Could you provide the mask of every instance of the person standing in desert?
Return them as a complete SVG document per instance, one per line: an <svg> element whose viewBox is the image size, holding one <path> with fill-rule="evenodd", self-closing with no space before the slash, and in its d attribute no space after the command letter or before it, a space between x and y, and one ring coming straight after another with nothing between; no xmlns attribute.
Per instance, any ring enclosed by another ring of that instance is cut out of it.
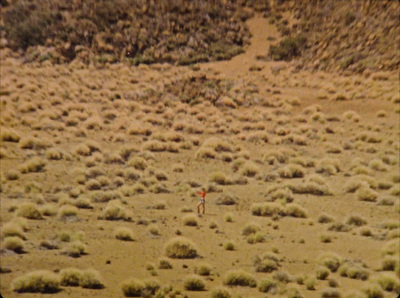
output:
<svg viewBox="0 0 400 298"><path fill-rule="evenodd" d="M201 191L197 192L197 194L201 197L200 201L197 206L197 209L199 215L200 213L200 208L202 205L202 213L204 216L205 212L205 200L206 192L204 187L201 188Z"/></svg>

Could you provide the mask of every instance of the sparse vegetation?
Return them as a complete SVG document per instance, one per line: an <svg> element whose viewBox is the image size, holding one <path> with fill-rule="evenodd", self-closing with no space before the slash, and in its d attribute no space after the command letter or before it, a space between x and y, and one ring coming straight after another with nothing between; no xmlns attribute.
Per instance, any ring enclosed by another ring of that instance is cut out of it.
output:
<svg viewBox="0 0 400 298"><path fill-rule="evenodd" d="M194 245L189 239L182 237L176 237L178 238L174 238L167 242L165 246L165 253L168 257L172 258L183 259L188 259L196 257L198 255L197 250Z"/></svg>
<svg viewBox="0 0 400 298"><path fill-rule="evenodd" d="M24 293L55 293L61 291L60 284L60 280L58 276L54 273L50 271L46 270L38 270L40 271L35 271L28 273L13 280L12 287L15 292Z"/></svg>
<svg viewBox="0 0 400 298"><path fill-rule="evenodd" d="M241 286L256 287L257 283L254 277L248 273L242 270L235 270L233 271L229 271L225 276L223 280L224 285L233 286Z"/></svg>

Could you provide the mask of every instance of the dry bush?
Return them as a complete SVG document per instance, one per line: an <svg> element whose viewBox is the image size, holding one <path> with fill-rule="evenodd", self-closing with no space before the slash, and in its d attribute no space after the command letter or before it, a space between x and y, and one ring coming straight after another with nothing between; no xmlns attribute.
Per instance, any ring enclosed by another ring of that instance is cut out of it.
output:
<svg viewBox="0 0 400 298"><path fill-rule="evenodd" d="M287 272L283 271L276 271L273 275L273 279L274 279L282 283L286 284L290 282L291 280L291 278Z"/></svg>
<svg viewBox="0 0 400 298"><path fill-rule="evenodd" d="M400 292L400 283L399 279L395 274L389 273L382 273L376 277L375 280L382 288L384 290L388 292L394 292L394 294L396 294Z"/></svg>
<svg viewBox="0 0 400 298"><path fill-rule="evenodd" d="M2 141L7 142L19 142L20 138L20 136L15 130L9 129L2 127L1 126L0 138Z"/></svg>
<svg viewBox="0 0 400 298"><path fill-rule="evenodd" d="M25 252L25 247L24 242L20 237L14 236L9 236L4 239L3 244L4 249L10 250L15 252L16 253L20 254Z"/></svg>
<svg viewBox="0 0 400 298"><path fill-rule="evenodd" d="M212 173L209 179L210 182L214 182L218 184L219 185L231 185L233 181L222 172L218 171Z"/></svg>
<svg viewBox="0 0 400 298"><path fill-rule="evenodd" d="M64 156L65 155L64 152L57 148L51 148L47 150L45 155L47 159L52 160L61 160Z"/></svg>
<svg viewBox="0 0 400 298"><path fill-rule="evenodd" d="M119 227L114 230L114 235L116 239L126 241L133 241L134 239L133 233L131 229L126 227Z"/></svg>
<svg viewBox="0 0 400 298"><path fill-rule="evenodd" d="M220 152L233 152L233 148L232 144L227 141L217 137L212 137L205 140L202 146L204 148L211 148L215 150L213 151Z"/></svg>
<svg viewBox="0 0 400 298"><path fill-rule="evenodd" d="M324 280L329 276L330 272L328 269L328 268L322 266L318 266L320 267L317 267L316 272L316 278L320 280Z"/></svg>
<svg viewBox="0 0 400 298"><path fill-rule="evenodd" d="M197 160L210 158L211 159L215 159L217 156L217 152L212 148L204 148L202 147L198 149L195 154L195 159Z"/></svg>
<svg viewBox="0 0 400 298"><path fill-rule="evenodd" d="M361 217L357 215L353 215L349 217L348 217L346 221L346 224L350 225L359 226L357 227L367 224L367 221Z"/></svg>
<svg viewBox="0 0 400 298"><path fill-rule="evenodd" d="M327 214L322 214L318 216L318 222L320 223L324 223L322 224L327 223L333 222L336 220L333 217Z"/></svg>
<svg viewBox="0 0 400 298"><path fill-rule="evenodd" d="M187 214L189 215L184 216L182 219L183 224L186 226L198 226L198 221L196 216L192 214Z"/></svg>
<svg viewBox="0 0 400 298"><path fill-rule="evenodd" d="M324 159L322 159L318 164L316 168L316 172L322 174L328 175L333 175L341 171L340 161L338 159L326 158Z"/></svg>
<svg viewBox="0 0 400 298"><path fill-rule="evenodd" d="M211 266L208 264L201 264L196 268L195 269L195 273L201 276L209 276L211 273Z"/></svg>
<svg viewBox="0 0 400 298"><path fill-rule="evenodd" d="M77 240L72 242L63 250L63 253L71 257L76 258L80 257L82 255L86 254L86 247L81 241Z"/></svg>
<svg viewBox="0 0 400 298"><path fill-rule="evenodd" d="M232 296L229 290L230 289L228 289L224 287L215 287L211 292L211 298L231 298Z"/></svg>
<svg viewBox="0 0 400 298"><path fill-rule="evenodd" d="M195 258L198 254L194 244L188 239L183 237L177 237L168 241L165 246L164 250L166 255L171 258L186 259Z"/></svg>
<svg viewBox="0 0 400 298"><path fill-rule="evenodd" d="M305 281L306 289L309 290L315 290L315 286L316 282L315 278L311 277L307 278Z"/></svg>
<svg viewBox="0 0 400 298"><path fill-rule="evenodd" d="M324 298L340 298L342 297L339 291L335 289L330 288L326 288L321 291L321 297Z"/></svg>
<svg viewBox="0 0 400 298"><path fill-rule="evenodd" d="M374 159L370 161L368 165L369 167L377 171L387 172L389 169L390 168L386 165L384 163L381 159Z"/></svg>
<svg viewBox="0 0 400 298"><path fill-rule="evenodd" d="M35 204L31 203L24 203L20 205L17 210L16 215L19 216L29 219L42 219L42 215L40 211Z"/></svg>
<svg viewBox="0 0 400 298"><path fill-rule="evenodd" d="M347 232L351 230L352 229L351 226L348 225L340 222L334 222L326 229L329 231L343 232Z"/></svg>
<svg viewBox="0 0 400 298"><path fill-rule="evenodd" d="M141 281L137 279L133 278L131 278L131 279L123 281L121 284L121 288L123 293L125 297L143 297L142 295L145 288L145 284Z"/></svg>
<svg viewBox="0 0 400 298"><path fill-rule="evenodd" d="M325 234L321 234L320 237L320 241L323 243L331 243L332 241L332 236L330 235Z"/></svg>
<svg viewBox="0 0 400 298"><path fill-rule="evenodd" d="M41 212L43 216L53 216L57 214L57 210L56 206L55 206L51 204L45 204L40 208L40 212Z"/></svg>
<svg viewBox="0 0 400 298"><path fill-rule="evenodd" d="M21 138L19 142L19 147L22 149L27 149L40 150L45 149L49 147L53 146L53 144L47 140L42 140L38 138L30 136L22 138Z"/></svg>
<svg viewBox="0 0 400 298"><path fill-rule="evenodd" d="M280 267L279 261L279 257L273 253L265 253L261 259L259 256L254 257L253 260L253 265L256 272L266 272L264 273L272 272L278 269L279 265Z"/></svg>
<svg viewBox="0 0 400 298"><path fill-rule="evenodd" d="M289 159L289 163L293 164L297 164L303 167L307 167L307 168L311 167L315 167L316 163L316 161L315 160L311 158L301 157L294 157L296 158L291 158Z"/></svg>
<svg viewBox="0 0 400 298"><path fill-rule="evenodd" d="M26 237L24 233L23 227L21 227L21 225L15 222L8 222L2 226L1 231L1 235L4 237L8 237L15 236L21 238L22 240L26 240Z"/></svg>
<svg viewBox="0 0 400 298"><path fill-rule="evenodd" d="M223 246L225 250L231 251L235 250L235 245L232 241L228 240L229 241L224 242Z"/></svg>
<svg viewBox="0 0 400 298"><path fill-rule="evenodd" d="M241 166L239 171L240 173L241 174L247 177L255 177L260 171L259 167L253 162L247 161Z"/></svg>
<svg viewBox="0 0 400 298"><path fill-rule="evenodd" d="M233 222L233 215L231 213L227 213L226 215L225 213L224 220L227 222Z"/></svg>
<svg viewBox="0 0 400 298"><path fill-rule="evenodd" d="M160 235L160 231L158 226L156 224L153 224L149 225L147 229L151 235L155 236L159 236Z"/></svg>
<svg viewBox="0 0 400 298"><path fill-rule="evenodd" d="M128 161L128 165L133 167L137 170L141 170L142 171L146 169L148 165L146 160L143 158L139 156L134 156Z"/></svg>
<svg viewBox="0 0 400 298"><path fill-rule="evenodd" d="M160 258L158 264L159 262L158 267L160 269L172 269L173 267L170 261L166 258Z"/></svg>
<svg viewBox="0 0 400 298"><path fill-rule="evenodd" d="M257 286L259 291L263 293L271 293L275 292L277 285L277 284L274 280L267 278L268 279L263 279L259 281Z"/></svg>
<svg viewBox="0 0 400 298"><path fill-rule="evenodd" d="M108 202L114 200L121 200L122 198L121 194L119 192L115 191L97 191L91 193L91 200L95 203L101 203Z"/></svg>
<svg viewBox="0 0 400 298"><path fill-rule="evenodd" d="M241 270L232 270L234 271L230 271L224 276L223 283L224 285L233 286L241 286L256 287L257 283L254 277L245 271Z"/></svg>
<svg viewBox="0 0 400 298"><path fill-rule="evenodd" d="M5 177L6 179L11 181L18 180L20 177L19 172L13 169L10 169L10 170L6 172Z"/></svg>
<svg viewBox="0 0 400 298"><path fill-rule="evenodd" d="M234 205L238 203L239 199L235 194L228 192L224 192L226 193L223 193L215 199L215 204L220 205Z"/></svg>
<svg viewBox="0 0 400 298"><path fill-rule="evenodd" d="M13 291L20 293L55 293L60 291L60 281L59 276L52 272L47 270L38 270L40 271L35 271L28 273L13 280L12 287Z"/></svg>
<svg viewBox="0 0 400 298"><path fill-rule="evenodd" d="M60 284L63 286L79 286L82 274L82 272L80 269L74 268L65 268L67 269L62 269L60 272Z"/></svg>
<svg viewBox="0 0 400 298"><path fill-rule="evenodd" d="M362 288L363 296L364 298L365 296L368 298L382 298L384 297L384 293L380 285L375 283L370 283L368 284Z"/></svg>
<svg viewBox="0 0 400 298"><path fill-rule="evenodd" d="M110 201L107 205L105 209L103 210L101 218L108 220L119 220L130 221L133 219L132 218L129 212L122 206L117 202L119 201Z"/></svg>
<svg viewBox="0 0 400 298"><path fill-rule="evenodd" d="M369 272L364 268L358 264L354 264L347 262L339 266L338 271L339 275L343 277L347 277L352 279L367 280L369 277Z"/></svg>
<svg viewBox="0 0 400 298"><path fill-rule="evenodd" d="M261 230L260 226L254 223L250 223L245 226L242 231L242 235L247 236L251 235L249 234L254 234L259 231Z"/></svg>
<svg viewBox="0 0 400 298"><path fill-rule="evenodd" d="M57 215L58 219L67 220L72 217L77 217L78 211L78 210L75 206L67 205L63 205L58 211Z"/></svg>
<svg viewBox="0 0 400 298"><path fill-rule="evenodd" d="M326 267L332 271L330 272L336 272L339 267L342 263L343 262L342 258L338 255L332 252L326 252L318 257L318 263Z"/></svg>
<svg viewBox="0 0 400 298"><path fill-rule="evenodd" d="M20 172L24 174L34 172L42 172L44 169L46 165L46 161L39 157L33 157L24 163L19 166L18 168L20 171Z"/></svg>
<svg viewBox="0 0 400 298"><path fill-rule="evenodd" d="M172 167L172 171L176 173L182 173L184 170L184 166L185 165L181 164L177 163L179 164L174 164Z"/></svg>
<svg viewBox="0 0 400 298"><path fill-rule="evenodd" d="M355 194L358 200L363 201L372 202L376 202L376 201L378 197L378 193L372 189L368 186L365 186L364 184L359 188L358 188Z"/></svg>
<svg viewBox="0 0 400 298"><path fill-rule="evenodd" d="M287 216L290 216L298 218L307 218L308 216L307 212L304 208L299 205L294 203L291 203L286 205L285 212Z"/></svg>
<svg viewBox="0 0 400 298"><path fill-rule="evenodd" d="M137 181L142 177L141 173L137 170L131 168L127 168L124 172L124 174L123 174L126 180L131 181Z"/></svg>
<svg viewBox="0 0 400 298"><path fill-rule="evenodd" d="M278 188L279 186L274 185L266 189L267 196L267 200L273 202L277 200L281 200L280 201L285 204L287 203L291 203L294 199L293 193L288 187Z"/></svg>
<svg viewBox="0 0 400 298"><path fill-rule="evenodd" d="M9 155L8 151L4 148L0 148L0 159L3 159L9 157Z"/></svg>
<svg viewBox="0 0 400 298"><path fill-rule="evenodd" d="M299 178L304 177L305 173L305 169L301 166L296 164L291 164L279 169L278 172L281 178Z"/></svg>
<svg viewBox="0 0 400 298"><path fill-rule="evenodd" d="M79 285L83 288L94 289L100 289L104 288L104 283L103 283L100 275L99 272L93 269L88 269L83 271L82 272L82 273Z"/></svg>
<svg viewBox="0 0 400 298"><path fill-rule="evenodd" d="M286 215L285 210L285 208L281 205L277 203L256 203L252 205L251 210L252 215L259 216L269 216L273 217L278 216L284 216Z"/></svg>
<svg viewBox="0 0 400 298"><path fill-rule="evenodd" d="M188 291L201 291L205 290L205 285L204 280L196 276L188 276L190 277L186 277L184 281L184 289Z"/></svg>
<svg viewBox="0 0 400 298"><path fill-rule="evenodd" d="M167 146L165 143L155 140L151 140L144 143L143 144L141 148L142 151L147 150L153 152L162 152L167 150Z"/></svg>

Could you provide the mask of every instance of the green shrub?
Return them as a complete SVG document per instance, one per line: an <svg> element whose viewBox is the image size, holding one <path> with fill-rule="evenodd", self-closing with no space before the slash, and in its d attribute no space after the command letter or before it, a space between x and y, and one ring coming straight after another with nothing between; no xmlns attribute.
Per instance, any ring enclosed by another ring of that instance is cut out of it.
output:
<svg viewBox="0 0 400 298"><path fill-rule="evenodd" d="M235 286L241 286L256 287L257 283L254 277L248 273L242 270L233 270L235 271L231 271L226 274L223 280L224 285Z"/></svg>
<svg viewBox="0 0 400 298"><path fill-rule="evenodd" d="M41 271L36 271L28 273L13 280L12 285L12 290L21 293L27 292L30 293L55 293L60 291L60 280L58 276L54 273L50 271L46 270L39 270Z"/></svg>
<svg viewBox="0 0 400 298"><path fill-rule="evenodd" d="M195 276L188 276L184 281L184 286L185 290L192 291L203 291L205 288L205 284L203 280L202 279Z"/></svg>

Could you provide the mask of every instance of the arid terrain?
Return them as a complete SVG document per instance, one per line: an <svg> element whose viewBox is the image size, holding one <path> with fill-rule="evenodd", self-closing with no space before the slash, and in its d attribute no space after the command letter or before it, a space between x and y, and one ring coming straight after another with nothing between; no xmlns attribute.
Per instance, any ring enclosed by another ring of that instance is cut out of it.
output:
<svg viewBox="0 0 400 298"><path fill-rule="evenodd" d="M5 297L334 297L396 297L400 291L400 178L399 170L400 136L399 117L400 109L398 65L365 71L336 71L328 63L324 70L299 67L298 60L278 61L268 58L269 47L284 39L278 26L262 13L257 11L243 23L250 34L242 52L228 60L217 60L186 65L159 63L134 65L122 62L97 64L76 60L61 63L25 61L6 46L1 49L0 123L1 225L1 294ZM205 215L197 215L198 193L203 186L207 190ZM284 17L291 22L289 12L283 12Z"/></svg>

